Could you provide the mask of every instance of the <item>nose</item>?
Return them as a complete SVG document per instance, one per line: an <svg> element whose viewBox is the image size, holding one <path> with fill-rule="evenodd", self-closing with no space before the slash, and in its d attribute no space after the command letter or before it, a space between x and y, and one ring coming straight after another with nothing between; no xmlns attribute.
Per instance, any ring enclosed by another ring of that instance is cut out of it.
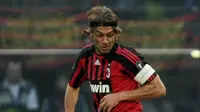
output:
<svg viewBox="0 0 200 112"><path fill-rule="evenodd" d="M109 42L107 37L105 35L103 38L103 44L108 44Z"/></svg>

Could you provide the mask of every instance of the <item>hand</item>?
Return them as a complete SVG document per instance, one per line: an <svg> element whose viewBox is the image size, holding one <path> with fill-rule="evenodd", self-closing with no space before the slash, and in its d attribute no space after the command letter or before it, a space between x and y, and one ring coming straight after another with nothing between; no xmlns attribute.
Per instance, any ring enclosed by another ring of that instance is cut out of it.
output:
<svg viewBox="0 0 200 112"><path fill-rule="evenodd" d="M100 103L100 109L99 107L100 112L103 112L101 111L106 112L111 112L112 109L116 106L117 106L120 101L120 98L118 94L116 93L112 93L114 94L109 94L103 97Z"/></svg>

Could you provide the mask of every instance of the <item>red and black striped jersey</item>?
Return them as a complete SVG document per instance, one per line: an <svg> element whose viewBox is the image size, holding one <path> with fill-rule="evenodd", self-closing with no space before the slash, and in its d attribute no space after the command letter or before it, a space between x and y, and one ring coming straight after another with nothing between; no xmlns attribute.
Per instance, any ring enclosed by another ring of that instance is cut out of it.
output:
<svg viewBox="0 0 200 112"><path fill-rule="evenodd" d="M117 43L115 43L112 50L111 50L109 54L101 55L99 55L95 53L95 49L93 44L91 44L83 48L79 54L76 61L73 66L72 69L72 75L70 80L69 83L70 86L76 88L80 86L84 81L89 80L91 89L92 93L93 91L93 96L95 104L95 107L97 110L101 99L104 95L108 94L122 91L133 90L139 87L140 86L137 81L133 80L136 75L142 68L147 62L143 59L145 58L134 49L133 48L124 46ZM142 106L140 101L130 102L128 102L122 101L112 112L125 112L133 112L142 110ZM148 80L147 82L148 82L154 79L156 75L152 75Z"/></svg>

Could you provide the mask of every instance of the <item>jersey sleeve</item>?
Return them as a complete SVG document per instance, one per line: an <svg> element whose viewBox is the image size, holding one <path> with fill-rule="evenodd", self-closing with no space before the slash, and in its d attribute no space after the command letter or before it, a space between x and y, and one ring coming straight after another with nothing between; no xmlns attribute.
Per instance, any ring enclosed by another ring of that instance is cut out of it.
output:
<svg viewBox="0 0 200 112"><path fill-rule="evenodd" d="M85 61L85 57L83 56L81 55L83 54L79 54L79 55L76 60L73 66L72 67L72 73L69 81L69 85L72 87L76 88L80 87L80 86L83 82L87 80L87 77L85 73L85 65L84 67L85 63L84 65Z"/></svg>
<svg viewBox="0 0 200 112"><path fill-rule="evenodd" d="M144 84L149 82L153 80L156 77L157 73L155 71L148 63L141 54L134 49L132 48L120 48L118 49L118 53L123 59L122 58L121 62L123 65L125 69L127 74L131 76L131 77L139 83L140 81L138 82L138 79L141 80Z"/></svg>

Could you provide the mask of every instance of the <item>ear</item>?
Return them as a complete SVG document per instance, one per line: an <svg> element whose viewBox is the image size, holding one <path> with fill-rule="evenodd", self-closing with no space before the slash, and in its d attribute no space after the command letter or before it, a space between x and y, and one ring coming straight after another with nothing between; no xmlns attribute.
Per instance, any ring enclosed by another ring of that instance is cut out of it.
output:
<svg viewBox="0 0 200 112"><path fill-rule="evenodd" d="M92 29L90 28L87 29L87 34L90 40L93 41L93 36Z"/></svg>
<svg viewBox="0 0 200 112"><path fill-rule="evenodd" d="M93 34L91 33L90 32L89 38L92 43L94 40Z"/></svg>
<svg viewBox="0 0 200 112"><path fill-rule="evenodd" d="M116 42L119 38L120 34L117 34L116 37Z"/></svg>

